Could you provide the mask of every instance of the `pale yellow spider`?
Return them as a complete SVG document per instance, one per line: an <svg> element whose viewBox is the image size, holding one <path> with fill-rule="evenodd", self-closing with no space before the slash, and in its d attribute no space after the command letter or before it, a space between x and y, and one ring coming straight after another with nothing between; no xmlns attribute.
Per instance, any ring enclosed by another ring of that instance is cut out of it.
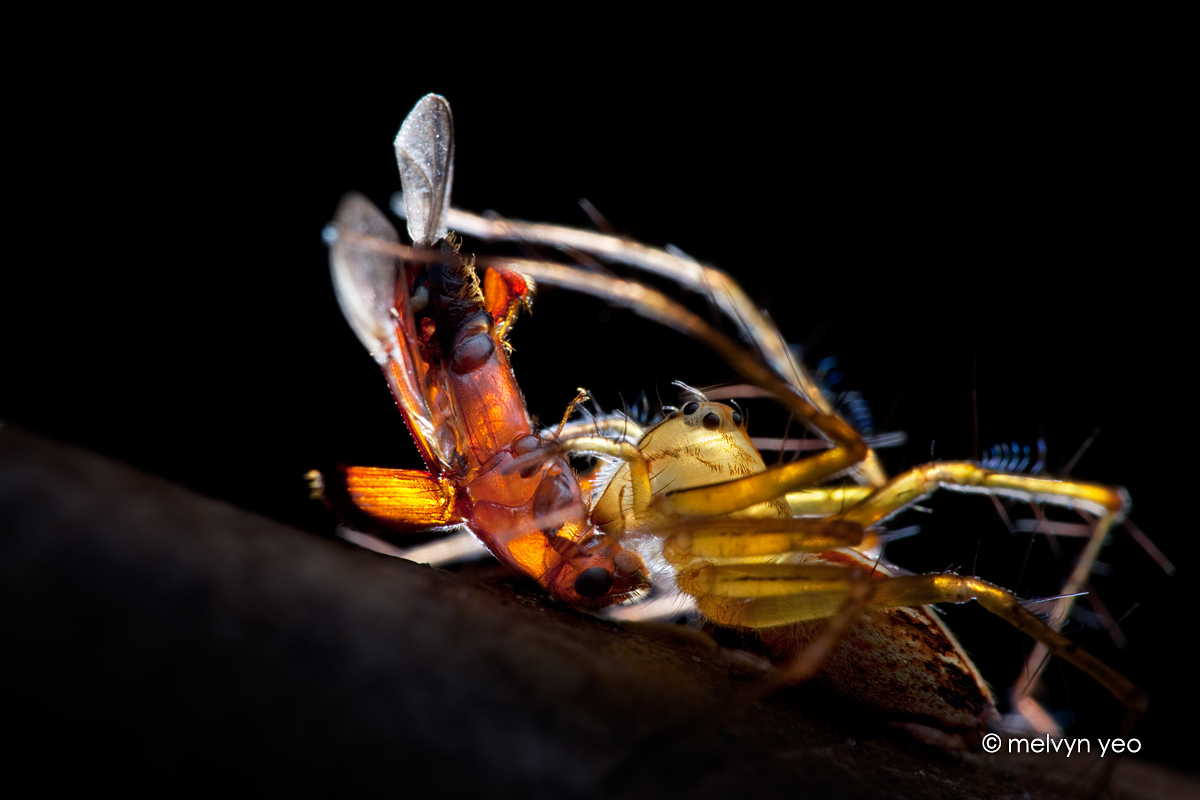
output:
<svg viewBox="0 0 1200 800"><path fill-rule="evenodd" d="M640 551L649 564L665 565L674 582L717 625L753 630L781 670L775 682L797 681L820 671L823 679L857 702L884 710L917 730L936 729L971 742L998 724L992 695L983 678L929 604L973 600L1037 640L1026 670L1034 675L1048 652L1072 663L1101 683L1128 709L1127 726L1145 709L1146 696L1138 687L1058 632L1109 531L1126 513L1129 499L1121 488L990 470L969 461L930 463L888 478L874 452L840 415L776 330L727 275L677 254L586 231L478 217L452 209L447 224L475 237L549 244L654 271L708 295L756 346L758 358L662 293L641 284L538 261L481 259L490 269L520 273L539 283L582 291L630 309L700 341L723 357L746 381L774 397L829 446L817 455L768 469L747 436L737 411L698 395L648 431L631 430L626 420L614 419L568 429L542 456L565 453L599 455L621 464L598 477L590 516L597 527ZM955 574L898 575L881 561L876 526L941 488L1082 510L1096 517L1090 539L1047 622L1031 613L1009 591L977 578ZM1052 732L1054 723L1029 696L1030 678L1011 697L1030 725ZM852 475L854 486L830 480Z"/></svg>
<svg viewBox="0 0 1200 800"><path fill-rule="evenodd" d="M350 274L339 295L355 329L411 404L413 416L435 433L449 423L462 429L454 439L437 439L437 474L352 467L345 477L351 505L404 528L475 522L489 546L566 601L578 595L598 608L629 595L644 581L643 562L689 596L713 624L754 632L780 668L771 686L821 673L836 689L918 728L973 741L998 723L993 698L978 670L928 605L973 600L1039 642L1029 662L1036 666L1046 651L1071 662L1096 679L1129 709L1129 724L1146 706L1142 690L1057 632L1109 531L1129 507L1124 491L1099 485L994 471L970 462L931 463L889 478L863 438L843 419L775 329L728 276L677 254L577 230L478 217L448 208L452 153L448 105L427 97L414 112L416 122L436 132L441 155L426 160L416 124L400 131L401 166L426 161L424 190L396 210L421 212L415 249L378 241L381 216L354 200L339 222L334 275ZM530 432L504 355L505 336L530 280L591 293L675 329L716 351L749 383L773 397L829 447L809 457L767 469L734 410L698 394L649 431L634 431L625 420L610 418L538 442ZM1013 594L986 581L956 574L898 575L881 562L876 526L940 488L1086 510L1097 518L1090 540L1048 624L1029 612ZM654 271L709 296L758 349L752 354L665 295L647 286L541 261L479 258L492 274L477 282L470 260L422 252L443 226L470 236L549 244ZM580 510L560 456L570 453L603 456L617 465L594 477L591 503ZM429 311L422 277L448 259L460 290L446 297L448 311ZM1024 689L1014 702L1035 725L1039 710ZM424 496L434 496L439 515L431 522L416 513ZM497 375L504 379L503 404L489 399ZM527 503L522 482L530 480L539 488ZM467 385L476 373L490 379L477 390ZM459 339L489 347L462 350ZM413 266L401 269L389 259L396 255ZM455 303L469 305L470 315L456 314ZM434 345L445 332L463 335ZM612 592L618 577L631 587ZM854 485L831 483L849 474Z"/></svg>

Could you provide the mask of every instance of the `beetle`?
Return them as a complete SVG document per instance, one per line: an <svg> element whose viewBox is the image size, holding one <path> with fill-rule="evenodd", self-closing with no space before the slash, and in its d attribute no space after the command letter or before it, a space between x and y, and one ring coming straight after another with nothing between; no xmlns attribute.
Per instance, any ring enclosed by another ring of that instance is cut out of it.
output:
<svg viewBox="0 0 1200 800"><path fill-rule="evenodd" d="M481 285L471 260L444 227L453 176L453 121L448 104L438 95L428 95L417 104L397 135L396 148L407 205L408 229L417 251L408 261L376 246L399 241L395 230L380 211L359 195L349 195L340 203L331 232L331 268L339 304L356 334L381 367L427 466L425 471L348 467L331 476L309 473L315 488L340 507L353 510L389 528L406 532L464 524L507 566L536 580L554 596L575 606L600 607L637 593L648 585L640 557L589 524L574 474L565 458L552 459L516 476L502 472L506 463L540 447L507 357L506 336L532 289L520 275L489 273Z"/></svg>

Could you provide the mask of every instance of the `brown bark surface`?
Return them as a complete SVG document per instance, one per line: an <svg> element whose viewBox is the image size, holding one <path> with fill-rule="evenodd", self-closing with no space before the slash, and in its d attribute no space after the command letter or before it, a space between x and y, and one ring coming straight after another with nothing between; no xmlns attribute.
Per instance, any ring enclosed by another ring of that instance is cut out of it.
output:
<svg viewBox="0 0 1200 800"><path fill-rule="evenodd" d="M703 641L650 635L557 606L518 585L488 583L360 550L289 528L93 455L0 426L0 614L3 620L9 737L21 742L10 761L48 785L154 788L175 793L222 788L373 788L405 794L505 797L1076 797L1084 785L1073 776L1085 762L1060 756L1021 759L950 754L918 745L869 718L839 710L812 687L799 687L741 707L735 699L760 676ZM1115 796L1180 797L1200 791L1194 779L1128 760L1116 771Z"/></svg>

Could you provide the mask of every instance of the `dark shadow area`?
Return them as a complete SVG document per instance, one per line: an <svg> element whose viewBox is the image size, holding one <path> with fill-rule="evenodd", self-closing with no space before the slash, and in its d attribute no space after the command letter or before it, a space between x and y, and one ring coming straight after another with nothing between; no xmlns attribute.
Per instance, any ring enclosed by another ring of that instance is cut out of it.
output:
<svg viewBox="0 0 1200 800"><path fill-rule="evenodd" d="M720 711L758 675L733 666L714 648L651 637L508 589L322 540L104 459L6 427L0 430L0 605L6 642L5 683L16 703L4 720L19 745L9 749L10 765L30 764L54 752L70 769L31 769L43 787L104 785L179 792L255 787L276 789L420 787L425 796L483 794L493 797L795 796L799 786L807 797L1015 797L1030 789L1038 797L1071 796L1060 760L1019 765L996 758L951 755L917 746L860 717L841 714L805 686L734 712ZM1136 796L1155 797L1153 786L1193 787L1177 776L1137 765Z"/></svg>

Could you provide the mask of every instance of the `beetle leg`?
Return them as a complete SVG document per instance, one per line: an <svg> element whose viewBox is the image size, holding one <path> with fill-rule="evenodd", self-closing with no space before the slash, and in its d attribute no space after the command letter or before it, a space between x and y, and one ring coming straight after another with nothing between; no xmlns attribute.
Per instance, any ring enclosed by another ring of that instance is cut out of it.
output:
<svg viewBox="0 0 1200 800"><path fill-rule="evenodd" d="M642 516L650 504L651 492L649 466L646 458L636 445L628 441L608 439L600 436L578 436L562 439L516 460L506 468L508 472L515 472L554 456L568 453L597 455L621 460L629 465L634 513Z"/></svg>
<svg viewBox="0 0 1200 800"><path fill-rule="evenodd" d="M622 414L616 413L588 420L582 420L567 424L557 431L547 429L542 432L543 437L556 434L562 441L585 436L600 436L636 444L644 433L644 429L635 422Z"/></svg>
<svg viewBox="0 0 1200 800"><path fill-rule="evenodd" d="M535 290L534 285L521 274L511 271L486 269L483 281L484 307L491 315L495 323L494 334L508 348L507 338L520 312L531 308Z"/></svg>

